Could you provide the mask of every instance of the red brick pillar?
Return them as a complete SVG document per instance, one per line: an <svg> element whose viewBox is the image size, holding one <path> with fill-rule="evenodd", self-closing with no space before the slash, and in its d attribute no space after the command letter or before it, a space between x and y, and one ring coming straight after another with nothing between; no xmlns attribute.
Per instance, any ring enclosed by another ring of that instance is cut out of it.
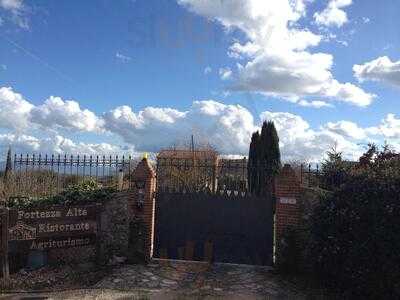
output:
<svg viewBox="0 0 400 300"><path fill-rule="evenodd" d="M295 174L295 172L290 165L286 164L281 171L279 175L276 179L275 195L276 197L275 222L275 245L279 245L281 241L282 235L287 228L297 228L300 222L301 215L300 202L300 198L301 190L300 183Z"/></svg>
<svg viewBox="0 0 400 300"><path fill-rule="evenodd" d="M145 252L145 258L147 261L151 259L153 254L154 225L155 211L155 201L154 197L156 182L156 177L153 169L146 158L143 158L141 162L137 166L132 175L134 192L134 198L130 205L131 212L133 213L133 216L141 218L145 226L144 242Z"/></svg>

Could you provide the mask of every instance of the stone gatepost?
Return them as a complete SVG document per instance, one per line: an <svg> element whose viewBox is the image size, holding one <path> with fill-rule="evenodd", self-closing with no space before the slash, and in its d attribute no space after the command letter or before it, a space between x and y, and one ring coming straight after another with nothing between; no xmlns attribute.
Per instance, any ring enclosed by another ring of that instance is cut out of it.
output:
<svg viewBox="0 0 400 300"><path fill-rule="evenodd" d="M301 219L301 202L300 204L301 188L300 183L294 171L287 163L282 169L275 182L276 186L275 187L276 204L275 211L275 238L276 252L279 252L279 246L282 242L284 232L290 228L294 229L298 229Z"/></svg>
<svg viewBox="0 0 400 300"><path fill-rule="evenodd" d="M130 243L137 243L136 239L141 239L143 243L140 247L144 247L144 253L143 253L145 261L149 261L152 257L153 253L154 227L155 209L155 196L156 176L154 171L148 161L147 157L144 157L137 166L133 172L132 176L133 186L133 198L128 202L131 219L131 223L138 222L144 225L142 229L139 230L137 237L131 237Z"/></svg>

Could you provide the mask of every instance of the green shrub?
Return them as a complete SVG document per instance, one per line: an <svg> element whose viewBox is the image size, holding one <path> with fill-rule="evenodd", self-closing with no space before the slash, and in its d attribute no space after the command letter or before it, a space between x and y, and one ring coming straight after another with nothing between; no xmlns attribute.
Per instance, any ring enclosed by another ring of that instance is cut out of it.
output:
<svg viewBox="0 0 400 300"><path fill-rule="evenodd" d="M77 184L71 186L59 194L54 196L35 198L26 197L18 198L11 198L8 203L8 207L12 208L16 207L23 208L29 208L42 206L61 205L80 205L96 203L101 203L109 199L110 199L112 193L116 191L114 188L103 188L94 180L90 179Z"/></svg>
<svg viewBox="0 0 400 300"><path fill-rule="evenodd" d="M296 274L301 272L301 257L302 251L300 243L298 231L293 228L289 228L283 232L281 240L277 244L277 253L276 262L277 260L276 269L282 274L287 274L285 275Z"/></svg>
<svg viewBox="0 0 400 300"><path fill-rule="evenodd" d="M312 215L311 238L311 243L309 259L312 263L318 276L329 286L343 292L346 297L357 298L396 299L400 298L400 162L397 158L387 160L376 160L367 167L356 170L350 175L342 185L331 194L326 194Z"/></svg>

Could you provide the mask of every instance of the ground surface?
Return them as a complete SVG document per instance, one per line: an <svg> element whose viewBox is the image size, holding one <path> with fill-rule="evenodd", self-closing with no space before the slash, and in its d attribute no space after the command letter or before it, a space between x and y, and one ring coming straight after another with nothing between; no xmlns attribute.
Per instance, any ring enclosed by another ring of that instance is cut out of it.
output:
<svg viewBox="0 0 400 300"><path fill-rule="evenodd" d="M292 285L282 280L271 272L271 268L239 265L196 263L158 260L148 265L122 265L114 268L107 274L103 274L97 283L83 284L76 283L74 287L57 285L56 282L63 278L53 279L54 284L49 284L47 292L33 292L1 294L0 299L78 299L82 300L91 299L213 299L305 299L306 297ZM91 271L87 271L87 277L92 277Z"/></svg>

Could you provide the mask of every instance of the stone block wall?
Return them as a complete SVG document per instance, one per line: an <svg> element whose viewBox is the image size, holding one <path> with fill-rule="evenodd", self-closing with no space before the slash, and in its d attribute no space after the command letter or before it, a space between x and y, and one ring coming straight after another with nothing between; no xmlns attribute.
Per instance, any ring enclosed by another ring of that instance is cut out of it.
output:
<svg viewBox="0 0 400 300"><path fill-rule="evenodd" d="M104 209L102 213L102 222L101 227L102 231L101 236L101 242L103 247L104 253L107 257L111 257L114 255L126 257L128 249L129 227L130 215L128 202L129 203L133 197L132 191L122 191L115 194L104 206Z"/></svg>

